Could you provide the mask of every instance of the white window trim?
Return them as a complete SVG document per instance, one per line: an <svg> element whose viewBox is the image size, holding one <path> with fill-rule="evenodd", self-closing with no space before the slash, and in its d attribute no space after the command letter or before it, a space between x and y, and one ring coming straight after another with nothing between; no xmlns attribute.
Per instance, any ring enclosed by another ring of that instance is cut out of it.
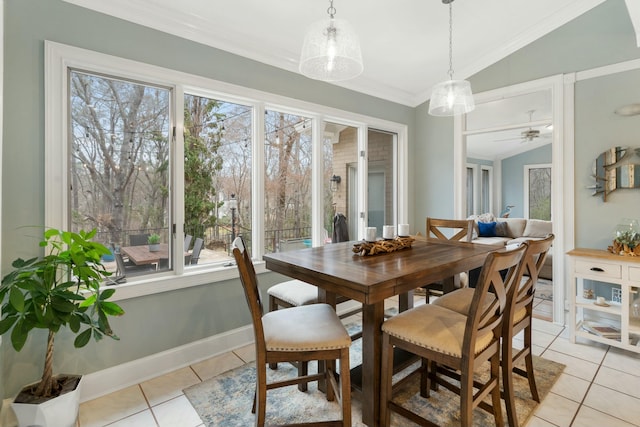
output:
<svg viewBox="0 0 640 427"><path fill-rule="evenodd" d="M264 109L273 109L295 112L313 118L316 124L321 120L347 124L359 128L359 146L366 143L366 128L371 127L397 133L397 221L404 223L408 222L408 130L406 125L243 87L203 77L45 40L45 227L65 227L68 222L68 177L65 168L59 166L67 164L68 148L66 129L68 121L68 87L67 74L69 68L129 78L170 88L174 91L176 102L182 101L181 95L185 92L207 93L219 99L242 103L254 107L252 154L254 164L264 165L260 160L263 154L264 128ZM161 273L129 283L119 285L114 299L120 300L238 278L237 268L203 265L186 270L178 266L171 272ZM252 252L256 260L262 259L263 204L260 197L252 198L253 243ZM176 223L177 245L182 238L182 195L175 194L173 217ZM252 195L260 194L264 184L264 178L259 167L252 167ZM176 131L175 150L183 150L182 136L183 118L181 114L176 114ZM321 172L314 172L313 192L319 192ZM322 159L315 155L312 161L314 171L322 171ZM265 271L263 261L256 261L256 269L258 273ZM173 181L176 192L185 190ZM182 111L182 106L173 105L176 111Z"/></svg>

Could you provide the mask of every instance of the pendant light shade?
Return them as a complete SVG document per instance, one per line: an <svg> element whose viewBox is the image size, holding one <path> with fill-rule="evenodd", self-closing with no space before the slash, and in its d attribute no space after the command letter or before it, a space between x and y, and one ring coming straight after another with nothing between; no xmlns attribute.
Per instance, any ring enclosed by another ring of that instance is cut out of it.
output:
<svg viewBox="0 0 640 427"><path fill-rule="evenodd" d="M467 80L449 80L435 85L432 90L432 94L430 99L429 114L436 116L451 116L463 114L472 111L475 106L470 84Z"/></svg>
<svg viewBox="0 0 640 427"><path fill-rule="evenodd" d="M362 56L358 37L350 24L343 20L334 18L335 11L332 0L331 5L327 11L330 17L312 24L308 30L304 40L299 67L300 72L309 78L332 82L350 79L358 76L363 70Z"/></svg>
<svg viewBox="0 0 640 427"><path fill-rule="evenodd" d="M449 4L449 80L437 84L433 87L430 101L429 114L436 116L453 116L467 113L473 110L475 106L470 84L467 80L454 80L452 60L453 56L452 41L453 17L452 19L452 2L455 0L442 0L443 4Z"/></svg>

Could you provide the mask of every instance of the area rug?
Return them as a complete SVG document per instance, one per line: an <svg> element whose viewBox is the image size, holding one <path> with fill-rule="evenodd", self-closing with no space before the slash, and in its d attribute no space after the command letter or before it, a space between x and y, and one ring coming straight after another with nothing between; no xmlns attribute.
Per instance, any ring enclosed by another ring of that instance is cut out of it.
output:
<svg viewBox="0 0 640 427"><path fill-rule="evenodd" d="M251 412L255 382L255 364L249 363L186 389L183 391L206 427L247 427L254 424L254 416ZM316 383L310 383L308 392L299 392L295 386L272 390L267 393L267 404L266 415L267 425L322 420L340 419L340 411L337 402L327 402L325 395L317 390ZM459 399L452 393L442 387L428 399L421 398L417 393L419 380L416 376L415 380L408 381L395 400L424 415L441 426L459 426ZM564 368L564 365L534 356L534 362L538 390L542 399L546 396ZM531 399L527 381L516 375L514 379L518 418L521 426L530 417L537 403ZM280 364L277 371L267 370L269 381L296 376L296 370L290 364ZM474 411L474 427L495 426L494 418L483 410L478 409ZM361 403L355 393L352 402L353 427L364 427L361 418ZM413 422L392 413L392 427L406 427L413 426ZM352 349L352 363L358 363L358 354ZM505 424L507 424L506 413L503 408ZM309 372L316 368L310 363Z"/></svg>
<svg viewBox="0 0 640 427"><path fill-rule="evenodd" d="M551 280L543 279L539 279L536 285L535 296L537 298L548 301L553 301L553 283Z"/></svg>

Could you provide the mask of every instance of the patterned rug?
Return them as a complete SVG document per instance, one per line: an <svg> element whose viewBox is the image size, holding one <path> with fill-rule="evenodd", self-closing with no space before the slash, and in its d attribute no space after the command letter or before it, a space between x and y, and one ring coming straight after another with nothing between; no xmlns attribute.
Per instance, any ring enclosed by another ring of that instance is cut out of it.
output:
<svg viewBox="0 0 640 427"><path fill-rule="evenodd" d="M553 301L553 283L551 280L543 279L539 279L536 285L535 296L537 298L548 301Z"/></svg>
<svg viewBox="0 0 640 427"><path fill-rule="evenodd" d="M250 363L183 390L206 427L247 427L254 424L254 416L251 412L255 382L255 365ZM267 408L266 415L267 425L309 421L340 419L339 405L335 402L327 402L324 394L318 391L315 383L310 383L307 393L299 392L295 386L272 390L267 393ZM442 387L428 399L423 399L417 394L419 378L415 377L404 386L396 400L431 419L441 426L459 426L459 399L452 393ZM538 391L543 399L564 369L564 365L534 356L534 362ZM518 418L522 426L531 415L537 403L530 398L527 380L516 375L514 378ZM295 376L297 371L290 364L280 364L277 371L267 370L269 381ZM474 427L495 426L494 418L483 410L478 409L474 411ZM361 405L356 393L352 401L352 418L354 427L363 427L361 420ZM396 414L392 414L392 427L408 427L415 424ZM352 347L352 365L359 362L359 339ZM313 362L309 368L310 373L316 368Z"/></svg>

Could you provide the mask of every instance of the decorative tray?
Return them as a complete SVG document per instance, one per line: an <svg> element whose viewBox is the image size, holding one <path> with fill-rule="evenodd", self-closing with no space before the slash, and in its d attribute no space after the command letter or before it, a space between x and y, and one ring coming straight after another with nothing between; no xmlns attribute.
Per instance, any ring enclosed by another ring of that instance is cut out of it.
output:
<svg viewBox="0 0 640 427"><path fill-rule="evenodd" d="M364 241L354 244L353 252L363 256L375 255L384 253L388 253L400 250L412 248L411 247L415 239L411 237L396 237L395 239L379 240L372 242Z"/></svg>

